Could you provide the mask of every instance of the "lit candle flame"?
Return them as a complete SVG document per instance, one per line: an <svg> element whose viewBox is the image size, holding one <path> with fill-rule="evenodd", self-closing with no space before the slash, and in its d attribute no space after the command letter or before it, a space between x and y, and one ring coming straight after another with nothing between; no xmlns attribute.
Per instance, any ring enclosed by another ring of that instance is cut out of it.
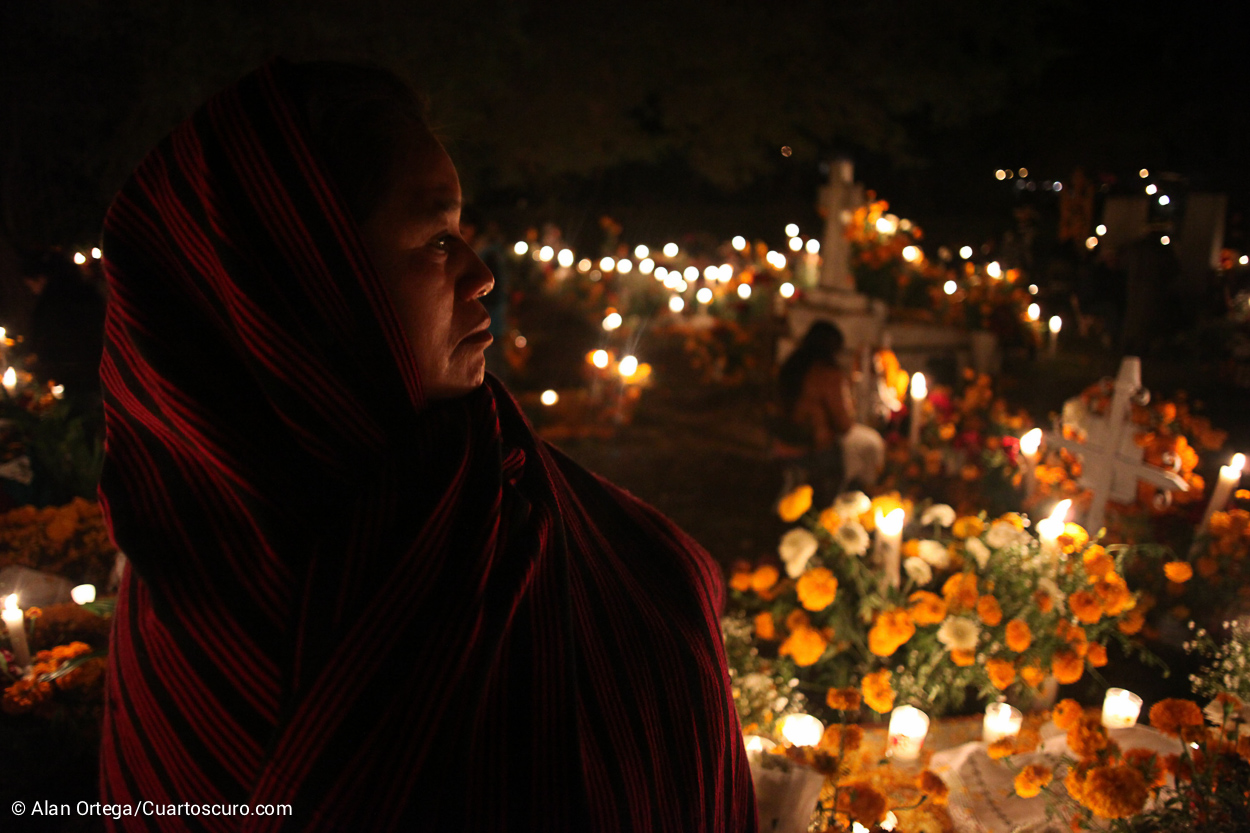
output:
<svg viewBox="0 0 1250 833"><path fill-rule="evenodd" d="M1021 452L1027 455L1035 454L1039 450L1042 438L1042 430L1039 428L1033 428L1022 436L1020 440L1020 448Z"/></svg>
<svg viewBox="0 0 1250 833"><path fill-rule="evenodd" d="M891 536L900 534L903 528L905 521L905 511L901 508L896 508L887 514L882 515L878 509L874 518L876 527L882 534Z"/></svg>
<svg viewBox="0 0 1250 833"><path fill-rule="evenodd" d="M924 399L927 395L927 386L925 376L920 371L913 374L911 381L911 387L912 397L917 400Z"/></svg>
<svg viewBox="0 0 1250 833"><path fill-rule="evenodd" d="M1229 467L1238 472L1244 471L1246 460L1245 455L1241 453L1235 453L1230 462Z"/></svg>
<svg viewBox="0 0 1250 833"><path fill-rule="evenodd" d="M806 714L793 714L785 718L781 727L782 736L794 746L814 746L818 744L824 732L824 726L817 718Z"/></svg>

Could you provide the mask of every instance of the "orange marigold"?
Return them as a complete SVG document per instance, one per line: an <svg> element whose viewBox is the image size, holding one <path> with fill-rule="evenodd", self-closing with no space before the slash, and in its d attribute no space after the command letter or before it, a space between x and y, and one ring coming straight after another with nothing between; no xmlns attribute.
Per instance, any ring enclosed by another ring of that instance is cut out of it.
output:
<svg viewBox="0 0 1250 833"><path fill-rule="evenodd" d="M1089 535L1083 527L1074 523L1069 522L1064 524L1064 531L1058 536L1057 541L1065 553L1070 554L1078 551L1085 547L1089 540Z"/></svg>
<svg viewBox="0 0 1250 833"><path fill-rule="evenodd" d="M951 613L975 607L980 597L977 588L977 576L973 573L956 573L948 578L941 590Z"/></svg>
<svg viewBox="0 0 1250 833"><path fill-rule="evenodd" d="M1051 671L1060 684L1071 684L1077 682L1084 673L1084 663L1082 658L1074 651L1070 649L1063 649L1053 654L1051 662Z"/></svg>
<svg viewBox="0 0 1250 833"><path fill-rule="evenodd" d="M828 568L820 567L804 572L797 581L796 590L798 598L803 607L813 612L823 610L833 603L836 597L838 585L838 580Z"/></svg>
<svg viewBox="0 0 1250 833"><path fill-rule="evenodd" d="M772 640L776 638L776 629L774 620L772 614L768 611L763 611L755 616L754 621L755 632L758 638L765 640Z"/></svg>
<svg viewBox="0 0 1250 833"><path fill-rule="evenodd" d="M854 821L871 829L884 819L887 809L887 798L864 780L841 785L838 790L837 810L846 814Z"/></svg>
<svg viewBox="0 0 1250 833"><path fill-rule="evenodd" d="M1113 560L1106 552L1105 548L1100 545L1092 545L1083 553L1082 558L1085 570L1088 576L1093 579L1100 579L1115 569Z"/></svg>
<svg viewBox="0 0 1250 833"><path fill-rule="evenodd" d="M1201 709L1192 701L1176 698L1167 698L1156 703L1150 708L1149 717L1150 725L1159 731L1169 735L1176 736L1186 727L1194 726L1199 727L1204 726L1204 717Z"/></svg>
<svg viewBox="0 0 1250 833"><path fill-rule="evenodd" d="M1039 688L1046 679L1046 673L1037 665L1029 664L1020 669L1020 676L1028 685L1035 689Z"/></svg>
<svg viewBox="0 0 1250 833"><path fill-rule="evenodd" d="M915 626L908 612L903 609L892 609L879 615L868 635L868 645L871 652L879 656L889 657L915 634Z"/></svg>
<svg viewBox="0 0 1250 833"><path fill-rule="evenodd" d="M1102 606L1093 593L1085 590L1078 590L1069 597L1068 602L1074 615L1082 622L1088 624L1095 624L1100 620L1103 614Z"/></svg>
<svg viewBox="0 0 1250 833"><path fill-rule="evenodd" d="M986 594L980 597L977 603L977 610L978 616L982 623L991 627L997 626L1002 620L1002 611L998 601L994 596Z"/></svg>
<svg viewBox="0 0 1250 833"><path fill-rule="evenodd" d="M994 760L1000 760L1015 754L1015 741L1013 737L1005 737L990 743L987 747L987 755Z"/></svg>
<svg viewBox="0 0 1250 833"><path fill-rule="evenodd" d="M751 587L758 593L762 593L773 587L779 579L780 575L778 568L772 565L766 564L757 568L752 575L751 580Z"/></svg>
<svg viewBox="0 0 1250 833"><path fill-rule="evenodd" d="M1050 594L1040 590L1033 593L1033 599L1039 610L1043 613L1048 613L1053 609L1054 601Z"/></svg>
<svg viewBox="0 0 1250 833"><path fill-rule="evenodd" d="M1123 756L1126 764L1132 765L1141 772L1148 788L1152 789L1164 786L1166 782L1167 770L1164 762L1157 753L1152 750L1137 748L1126 750Z"/></svg>
<svg viewBox="0 0 1250 833"><path fill-rule="evenodd" d="M830 688L827 693L826 703L830 708L843 711L854 711L859 709L862 701L860 691L852 687L845 688Z"/></svg>
<svg viewBox="0 0 1250 833"><path fill-rule="evenodd" d="M835 534L841 525L841 519L839 515L833 507L828 507L820 513L818 521L819 525L827 532L831 535Z"/></svg>
<svg viewBox="0 0 1250 833"><path fill-rule="evenodd" d="M734 590L741 592L745 592L751 589L753 584L753 572L748 568L744 569L740 568L735 570L730 579L730 587Z"/></svg>
<svg viewBox="0 0 1250 833"><path fill-rule="evenodd" d="M945 804L949 796L949 788L941 777L930 770L924 769L918 779L918 786L922 794L927 796L936 803Z"/></svg>
<svg viewBox="0 0 1250 833"><path fill-rule="evenodd" d="M796 665L803 667L810 666L816 663L824 653L828 646L828 642L820 632L810 627L803 627L793 631L780 646L778 650L779 655L788 655L792 657Z"/></svg>
<svg viewBox="0 0 1250 833"><path fill-rule="evenodd" d="M1083 710L1081 706L1075 699L1065 698L1057 703L1052 710L1052 720L1059 729L1066 731L1077 725L1083 715Z"/></svg>
<svg viewBox="0 0 1250 833"><path fill-rule="evenodd" d="M861 683L861 689L865 703L876 712L883 714L890 712L894 707L895 693L891 685L891 672L887 669L882 669L876 672L865 675Z"/></svg>
<svg viewBox="0 0 1250 833"><path fill-rule="evenodd" d="M952 536L958 539L963 539L980 536L984 532L985 526L984 522L978 517L974 516L964 516L956 519L952 526Z"/></svg>
<svg viewBox="0 0 1250 833"><path fill-rule="evenodd" d="M1009 661L998 659L988 659L985 666L992 685L999 690L1004 690L1014 683L1017 675L1014 665Z"/></svg>
<svg viewBox="0 0 1250 833"><path fill-rule="evenodd" d="M1022 769L1016 776L1014 780L1015 791L1021 798L1031 798L1040 794L1041 790L1053 780L1053 773L1051 769L1041 764L1030 764Z"/></svg>
<svg viewBox="0 0 1250 833"><path fill-rule="evenodd" d="M959 649L954 649L950 651L950 656L954 664L961 667L969 667L975 664L975 651Z"/></svg>
<svg viewBox="0 0 1250 833"><path fill-rule="evenodd" d="M1124 619L1117 623L1117 628L1126 635L1132 635L1137 633L1141 630L1145 623L1145 611L1140 608L1133 608Z"/></svg>
<svg viewBox="0 0 1250 833"><path fill-rule="evenodd" d="M1167 578L1171 581L1182 585L1193 577L1193 568L1188 562L1182 561L1167 562L1164 566L1164 571Z"/></svg>
<svg viewBox="0 0 1250 833"><path fill-rule="evenodd" d="M1085 793L1085 782L1092 764L1088 762L1079 762L1070 768L1064 779L1064 785L1071 797L1079 803L1083 800Z"/></svg>
<svg viewBox="0 0 1250 833"><path fill-rule="evenodd" d="M857 724L831 724L824 732L818 746L822 750L831 752L836 754L840 749L843 753L857 750L863 742L863 729Z"/></svg>
<svg viewBox="0 0 1250 833"><path fill-rule="evenodd" d="M794 631L806 627L810 627L810 618L806 612L801 609L796 608L787 615L785 622L786 627L788 631Z"/></svg>
<svg viewBox="0 0 1250 833"><path fill-rule="evenodd" d="M1031 630L1026 622L1017 618L1009 621L1006 627L1005 637L1007 646L1013 651L1020 653L1024 652L1030 647L1032 640Z"/></svg>
<svg viewBox="0 0 1250 833"><path fill-rule="evenodd" d="M1106 666L1108 662L1106 646L1100 643L1090 643L1086 655L1086 659L1091 667L1098 668Z"/></svg>
<svg viewBox="0 0 1250 833"><path fill-rule="evenodd" d="M1111 616L1116 616L1136 606L1136 601L1129 589L1124 578L1113 572L1106 575L1094 583L1094 592L1103 608L1104 612Z"/></svg>
<svg viewBox="0 0 1250 833"><path fill-rule="evenodd" d="M1148 796L1148 787L1140 771L1129 765L1095 767L1086 776L1082 803L1100 818L1109 819L1127 818L1141 811Z"/></svg>
<svg viewBox="0 0 1250 833"><path fill-rule="evenodd" d="M947 606L945 600L936 594L929 591L916 591L909 596L910 607L909 612L915 624L922 626L941 623L947 616Z"/></svg>
<svg viewBox="0 0 1250 833"><path fill-rule="evenodd" d="M778 506L778 514L785 523L793 523L801 517L812 507L813 490L810 485L801 485L781 499Z"/></svg>
<svg viewBox="0 0 1250 833"><path fill-rule="evenodd" d="M1080 759L1087 759L1095 757L1110 744L1110 738L1101 723L1101 716L1097 714L1083 714L1078 721L1067 732L1067 741L1069 749Z"/></svg>

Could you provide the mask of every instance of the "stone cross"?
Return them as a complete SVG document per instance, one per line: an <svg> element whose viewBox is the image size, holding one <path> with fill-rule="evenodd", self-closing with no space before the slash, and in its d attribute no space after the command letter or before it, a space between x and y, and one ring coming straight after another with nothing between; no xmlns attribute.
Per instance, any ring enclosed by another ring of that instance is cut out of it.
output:
<svg viewBox="0 0 1250 833"><path fill-rule="evenodd" d="M1143 462L1144 450L1134 442L1135 428L1131 420L1131 399L1142 389L1140 357L1124 357L1120 367L1111 406L1105 417L1092 417L1085 422L1086 441L1082 443L1065 439L1060 431L1048 432L1046 438L1049 445L1066 449L1081 456L1083 472L1080 483L1092 492L1093 498L1083 525L1094 536L1104 525L1107 500L1128 503L1136 501L1137 483L1140 479L1166 491L1176 490L1188 491L1188 484L1175 473Z"/></svg>
<svg viewBox="0 0 1250 833"><path fill-rule="evenodd" d="M851 213L863 203L863 189L853 181L854 175L853 163L846 159L837 159L831 164L829 184L820 189L820 207L825 216L825 230L821 245L822 266L819 285L826 289L849 292L855 292L854 279L849 267L850 245L845 236L845 229L851 218Z"/></svg>

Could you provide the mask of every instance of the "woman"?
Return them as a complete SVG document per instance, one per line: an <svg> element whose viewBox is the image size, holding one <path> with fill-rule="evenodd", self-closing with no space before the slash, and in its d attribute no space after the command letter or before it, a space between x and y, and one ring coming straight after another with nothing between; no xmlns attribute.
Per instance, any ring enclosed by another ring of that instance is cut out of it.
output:
<svg viewBox="0 0 1250 833"><path fill-rule="evenodd" d="M105 260L111 288L103 363L108 452L100 492L116 543L130 558L116 611L101 764L104 802L290 805L289 814L121 819L123 828L514 830L754 830L753 794L717 624L722 582L709 556L656 511L589 473L538 439L507 392L483 371L488 319L480 303L492 277L458 233L459 187L451 161L424 123L411 91L385 72L333 65L291 66L279 60L213 98L148 156L118 196L105 223Z"/></svg>

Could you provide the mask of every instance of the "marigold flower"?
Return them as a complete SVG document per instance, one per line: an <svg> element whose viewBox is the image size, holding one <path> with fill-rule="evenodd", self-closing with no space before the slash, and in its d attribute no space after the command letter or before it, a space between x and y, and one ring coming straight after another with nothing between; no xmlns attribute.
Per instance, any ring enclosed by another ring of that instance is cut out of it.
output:
<svg viewBox="0 0 1250 833"><path fill-rule="evenodd" d="M796 629L786 638L778 649L778 655L790 655L799 667L806 667L814 664L821 658L828 646L827 639L818 631L808 626Z"/></svg>
<svg viewBox="0 0 1250 833"><path fill-rule="evenodd" d="M943 621L947 614L947 606L945 600L936 594L928 591L915 591L909 597L910 606L909 611L914 623L921 626L937 624Z"/></svg>
<svg viewBox="0 0 1250 833"><path fill-rule="evenodd" d="M884 819L887 809L887 798L865 781L857 781L841 785L838 789L837 810L847 814L851 820L871 829Z"/></svg>
<svg viewBox="0 0 1250 833"><path fill-rule="evenodd" d="M823 510L820 514L818 520L819 525L832 536L836 533L842 522L839 514L832 506Z"/></svg>
<svg viewBox="0 0 1250 833"><path fill-rule="evenodd" d="M776 638L776 629L774 620L770 611L763 611L755 616L754 621L755 632L758 638L765 640L772 640Z"/></svg>
<svg viewBox="0 0 1250 833"><path fill-rule="evenodd" d="M977 587L977 578L975 573L957 573L949 577L943 586L942 593L951 612L974 608L980 598Z"/></svg>
<svg viewBox="0 0 1250 833"><path fill-rule="evenodd" d="M1041 764L1030 764L1022 769L1016 776L1014 780L1015 791L1021 798L1031 798L1040 794L1041 790L1053 780L1053 773L1051 769Z"/></svg>
<svg viewBox="0 0 1250 833"><path fill-rule="evenodd" d="M1135 748L1126 751L1123 756L1126 764L1133 766L1141 772L1150 790L1166 785L1167 769L1164 762L1156 752L1147 749Z"/></svg>
<svg viewBox="0 0 1250 833"><path fill-rule="evenodd" d="M1106 666L1108 661L1106 646L1100 643L1091 643L1088 647L1086 655L1086 659L1090 666L1096 668L1100 668Z"/></svg>
<svg viewBox="0 0 1250 833"><path fill-rule="evenodd" d="M1037 665L1030 664L1020 669L1020 676L1028 685L1037 690L1046 679L1046 673Z"/></svg>
<svg viewBox="0 0 1250 833"><path fill-rule="evenodd" d="M978 616L982 623L991 627L997 626L1002 620L1002 611L997 599L993 596L988 594L980 597L977 603L977 610Z"/></svg>
<svg viewBox="0 0 1250 833"><path fill-rule="evenodd" d="M1082 622L1088 624L1095 624L1102 618L1103 610L1101 605L1093 593L1085 590L1079 590L1069 596L1068 603L1074 615Z"/></svg>
<svg viewBox="0 0 1250 833"><path fill-rule="evenodd" d="M1082 559L1086 573L1091 579L1098 579L1115 570L1113 559L1106 552L1104 547L1096 544L1088 548L1082 555Z"/></svg>
<svg viewBox="0 0 1250 833"><path fill-rule="evenodd" d="M820 567L808 571L802 574L797 581L796 590L798 599L804 608L814 612L823 610L833 603L836 596L838 585L838 580L828 568Z"/></svg>
<svg viewBox="0 0 1250 833"><path fill-rule="evenodd" d="M830 688L827 693L826 703L830 708L843 711L854 711L859 709L862 701L860 691L852 686L845 688Z"/></svg>
<svg viewBox="0 0 1250 833"><path fill-rule="evenodd" d="M971 537L978 537L984 532L985 526L984 522L978 517L974 516L965 516L957 518L952 526L952 534L955 539L965 539Z"/></svg>
<svg viewBox="0 0 1250 833"><path fill-rule="evenodd" d="M733 572L730 579L730 587L734 590L741 592L745 592L752 589L753 581L753 571L749 569L738 569Z"/></svg>
<svg viewBox="0 0 1250 833"><path fill-rule="evenodd" d="M1064 553L1070 554L1079 551L1089 543L1089 536L1085 529L1077 524L1069 522L1064 524L1064 531L1057 537L1057 542L1062 548Z"/></svg>
<svg viewBox="0 0 1250 833"><path fill-rule="evenodd" d="M985 667L992 685L999 690L1004 690L1014 683L1017 675L1014 665L1009 661L993 658L986 661Z"/></svg>
<svg viewBox="0 0 1250 833"><path fill-rule="evenodd" d="M1145 611L1139 608L1132 608L1124 619L1117 623L1117 628L1126 635L1133 635L1139 632L1145 624Z"/></svg>
<svg viewBox="0 0 1250 833"><path fill-rule="evenodd" d="M878 656L889 657L915 634L915 626L908 612L903 609L892 609L879 615L868 635L868 643L870 651Z"/></svg>
<svg viewBox="0 0 1250 833"><path fill-rule="evenodd" d="M1094 592L1107 615L1116 616L1136 606L1136 601L1123 578L1112 571L1094 583Z"/></svg>
<svg viewBox="0 0 1250 833"><path fill-rule="evenodd" d="M1032 640L1031 631L1027 623L1019 618L1014 618L1007 623L1005 635L1007 647L1017 653L1022 653L1030 647Z"/></svg>
<svg viewBox="0 0 1250 833"><path fill-rule="evenodd" d="M960 649L954 649L950 651L951 659L956 666L965 667L969 667L975 664L975 651Z"/></svg>
<svg viewBox="0 0 1250 833"><path fill-rule="evenodd" d="M1083 710L1081 706L1075 699L1065 698L1057 703L1052 710L1052 720L1059 729L1066 731L1072 728L1078 724L1083 715Z"/></svg>
<svg viewBox="0 0 1250 833"><path fill-rule="evenodd" d="M1071 649L1063 649L1053 654L1051 662L1051 670L1057 681L1063 684L1071 684L1077 682L1084 673L1084 659Z"/></svg>
<svg viewBox="0 0 1250 833"><path fill-rule="evenodd" d="M788 631L792 631L806 627L810 627L810 618L803 609L796 608L788 614L785 621L785 625Z"/></svg>
<svg viewBox="0 0 1250 833"><path fill-rule="evenodd" d="M1101 716L1097 714L1082 714L1079 720L1067 732L1067 741L1069 749L1080 759L1092 758L1110 745L1110 738L1101 723Z"/></svg>
<svg viewBox="0 0 1250 833"><path fill-rule="evenodd" d="M785 523L794 523L809 510L812 504L813 490L810 485L801 485L781 499L778 506L778 514Z"/></svg>
<svg viewBox="0 0 1250 833"><path fill-rule="evenodd" d="M764 593L775 585L780 576L778 568L770 564L766 564L758 567L753 573L751 577L751 588L758 593Z"/></svg>
<svg viewBox="0 0 1250 833"><path fill-rule="evenodd" d="M949 796L949 788L943 779L931 770L924 769L918 778L918 786L922 794L926 795L937 804L945 804Z"/></svg>
<svg viewBox="0 0 1250 833"><path fill-rule="evenodd" d="M1177 736L1184 727L1200 727L1204 725L1204 717L1201 709L1192 701L1176 698L1168 698L1155 703L1151 708L1149 714L1149 722L1152 727L1168 735Z"/></svg>
<svg viewBox="0 0 1250 833"><path fill-rule="evenodd" d="M1063 783L1069 794L1076 801L1081 803L1085 794L1085 782L1092 764L1091 762L1080 762L1070 768L1064 779Z"/></svg>
<svg viewBox="0 0 1250 833"><path fill-rule="evenodd" d="M851 752L857 750L863 742L863 729L857 724L831 724L824 732L817 748L836 753L839 749L843 752Z"/></svg>
<svg viewBox="0 0 1250 833"><path fill-rule="evenodd" d="M870 708L879 713L884 714L890 712L894 707L895 693L891 685L891 672L887 669L882 669L866 675L861 682L861 689L864 701Z"/></svg>
<svg viewBox="0 0 1250 833"><path fill-rule="evenodd" d="M987 747L987 753L990 758L994 760L1000 760L1015 754L1015 742L1013 737L1005 737L990 743Z"/></svg>
<svg viewBox="0 0 1250 833"><path fill-rule="evenodd" d="M1164 566L1164 571L1167 578L1171 581L1179 584L1183 584L1192 578L1193 574L1192 566L1188 562L1182 561L1167 562Z"/></svg>
<svg viewBox="0 0 1250 833"><path fill-rule="evenodd" d="M1142 774L1131 765L1095 767L1086 776L1082 803L1100 818L1109 819L1127 818L1141 811L1148 796L1148 789Z"/></svg>
<svg viewBox="0 0 1250 833"><path fill-rule="evenodd" d="M1038 589L1033 595L1034 602L1042 613L1048 613L1053 609L1054 601L1050 594Z"/></svg>

